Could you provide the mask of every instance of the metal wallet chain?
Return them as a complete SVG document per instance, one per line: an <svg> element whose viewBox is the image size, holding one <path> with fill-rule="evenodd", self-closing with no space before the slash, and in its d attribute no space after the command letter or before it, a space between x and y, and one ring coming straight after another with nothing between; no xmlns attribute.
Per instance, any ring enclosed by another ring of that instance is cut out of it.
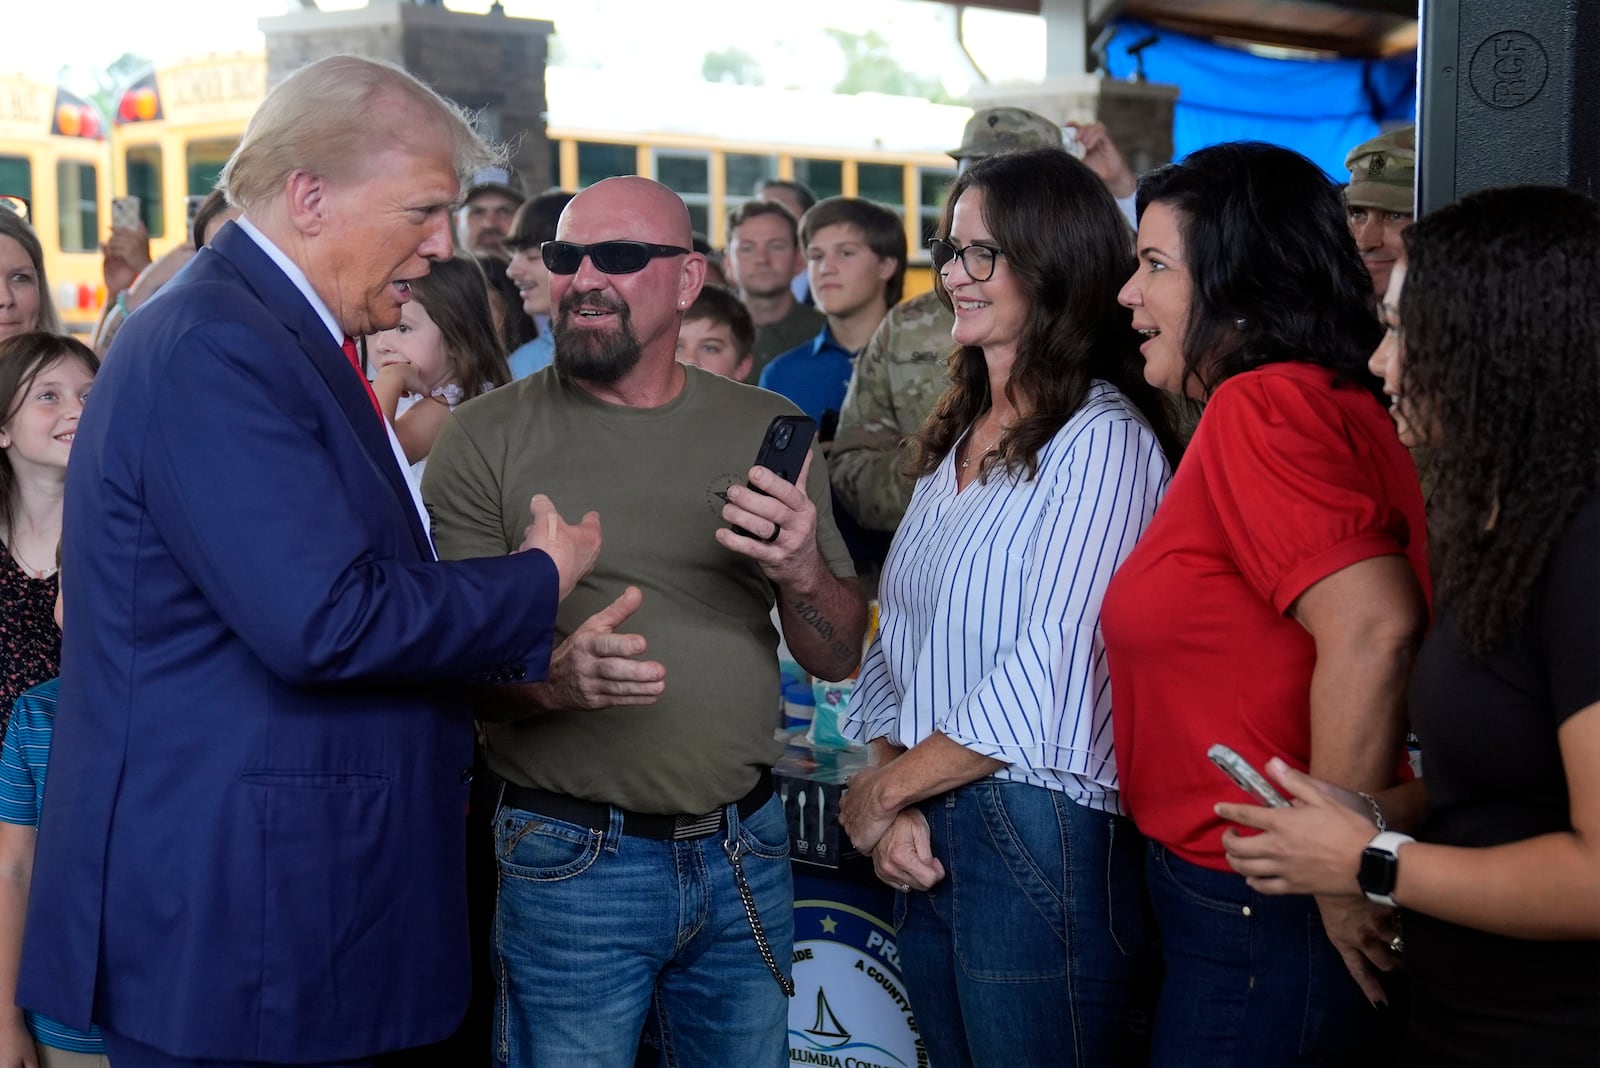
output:
<svg viewBox="0 0 1600 1068"><path fill-rule="evenodd" d="M795 992L794 982L782 973L776 960L762 926L752 894L743 872L741 859L742 842L724 839L723 845L731 863L738 892L752 930L758 951L767 967L778 983L785 996L793 998Z"/></svg>

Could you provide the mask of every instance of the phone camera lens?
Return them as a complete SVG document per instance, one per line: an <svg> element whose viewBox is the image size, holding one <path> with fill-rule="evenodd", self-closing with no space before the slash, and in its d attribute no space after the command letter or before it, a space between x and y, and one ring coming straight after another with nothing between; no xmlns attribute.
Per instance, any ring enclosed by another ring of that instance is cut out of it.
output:
<svg viewBox="0 0 1600 1068"><path fill-rule="evenodd" d="M790 426L785 425L778 428L775 432L773 438L773 446L780 449L787 447L791 440L792 436L792 430Z"/></svg>

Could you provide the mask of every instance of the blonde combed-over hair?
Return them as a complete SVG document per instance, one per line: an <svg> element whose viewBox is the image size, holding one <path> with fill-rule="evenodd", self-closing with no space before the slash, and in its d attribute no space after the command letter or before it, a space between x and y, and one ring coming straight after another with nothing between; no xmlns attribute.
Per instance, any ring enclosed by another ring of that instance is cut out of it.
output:
<svg viewBox="0 0 1600 1068"><path fill-rule="evenodd" d="M301 67L273 89L256 111L218 181L230 204L247 212L282 195L289 175L300 168L320 176L344 177L371 155L386 148L417 145L430 127L449 142L455 171L465 188L475 169L502 162L505 154L479 137L463 110L396 65L353 55L334 55Z"/></svg>

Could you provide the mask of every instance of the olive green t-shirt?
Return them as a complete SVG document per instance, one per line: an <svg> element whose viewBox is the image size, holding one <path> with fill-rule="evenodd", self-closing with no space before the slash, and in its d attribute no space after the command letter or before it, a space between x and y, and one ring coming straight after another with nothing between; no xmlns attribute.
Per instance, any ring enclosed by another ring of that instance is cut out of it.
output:
<svg viewBox="0 0 1600 1068"><path fill-rule="evenodd" d="M745 795L778 755L776 632L770 619L776 592L755 563L722 547L715 539L724 502L716 495L732 484L744 484L771 418L799 410L776 395L689 367L680 395L659 408L639 409L602 402L548 368L461 405L430 453L422 487L441 559L504 554L520 546L534 493L547 494L569 522L594 509L601 516L602 548L595 568L562 603L557 618L558 642L632 585L643 591L642 607L618 629L647 638L646 658L666 666L665 692L653 706L535 714L515 721L485 723L489 768L509 781L644 812L702 814ZM806 492L817 507L819 550L834 575L853 575L849 557L832 519L826 464L814 451Z"/></svg>

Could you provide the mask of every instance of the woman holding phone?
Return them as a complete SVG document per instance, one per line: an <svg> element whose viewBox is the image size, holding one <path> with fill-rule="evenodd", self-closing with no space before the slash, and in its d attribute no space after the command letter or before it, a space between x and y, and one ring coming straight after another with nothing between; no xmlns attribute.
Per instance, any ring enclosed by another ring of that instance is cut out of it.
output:
<svg viewBox="0 0 1600 1068"><path fill-rule="evenodd" d="M1600 208L1585 196L1555 187L1521 187L1478 192L1421 219L1404 233L1405 259L1393 272L1382 309L1387 332L1371 363L1383 377L1402 442L1435 447L1441 475L1430 505L1440 611L1410 681L1410 712L1424 748L1427 776L1379 796L1380 828L1368 803L1273 760L1265 770L1299 801L1294 808L1269 812L1246 805L1221 804L1218 815L1264 833L1224 835L1229 863L1262 894L1310 893L1388 899L1400 906L1412 1004L1402 1063L1409 1065L1600 1065L1600 403Z"/></svg>
<svg viewBox="0 0 1600 1068"><path fill-rule="evenodd" d="M1111 583L1102 614L1112 680L1117 758L1129 811L1150 842L1145 876L1161 934L1164 974L1152 1035L1152 1065L1232 1066L1371 1063L1384 993L1377 972L1391 963L1377 907L1345 897L1273 898L1253 890L1227 866L1214 804L1238 796L1205 755L1219 742L1259 769L1273 753L1353 790L1377 791L1394 783L1404 761L1404 682L1427 619L1426 529L1416 472L1382 407L1380 384L1364 366L1380 331L1370 309L1370 282L1349 232L1340 192L1310 160L1276 146L1242 143L1208 147L1142 178L1139 189L1138 268L1120 294L1143 336L1144 377L1168 392L1207 403L1181 467L1149 530Z"/></svg>
<svg viewBox="0 0 1600 1068"><path fill-rule="evenodd" d="M1136 342L1115 291L1133 264L1128 228L1108 191L1087 167L1064 152L1050 150L997 156L976 163L954 181L932 257L943 281L939 298L955 314L949 385L916 439L916 486L882 572L882 628L869 648L850 710L848 731L871 744L874 766L851 780L840 821L884 881L897 888L898 943L908 994L932 1063L948 1068L1015 1061L1054 1065L1136 1063L1143 1057L1137 989L1144 958L1141 840L1123 812L1111 742L1109 689L1099 631L1100 602L1107 582L1153 515L1178 450L1162 398L1140 379Z"/></svg>

